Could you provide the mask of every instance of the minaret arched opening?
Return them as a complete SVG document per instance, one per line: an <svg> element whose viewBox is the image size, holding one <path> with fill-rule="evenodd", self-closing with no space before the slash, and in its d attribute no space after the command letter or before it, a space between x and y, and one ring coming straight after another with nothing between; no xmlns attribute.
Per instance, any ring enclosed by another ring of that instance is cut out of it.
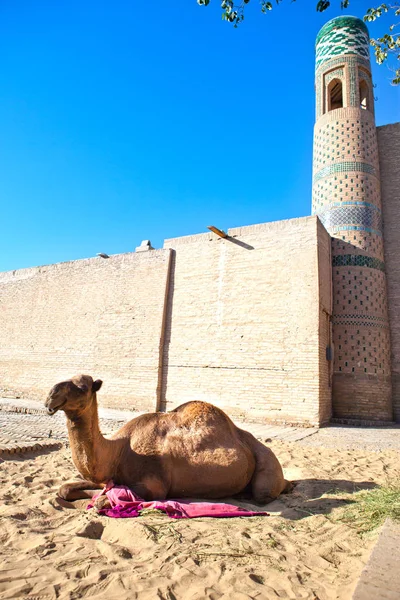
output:
<svg viewBox="0 0 400 600"><path fill-rule="evenodd" d="M369 91L369 87L367 83L364 79L360 79L359 89L360 103L360 108L364 110L370 110Z"/></svg>
<svg viewBox="0 0 400 600"><path fill-rule="evenodd" d="M343 107L343 89L342 80L335 78L329 83L327 91L327 98L328 104L327 108L328 112Z"/></svg>

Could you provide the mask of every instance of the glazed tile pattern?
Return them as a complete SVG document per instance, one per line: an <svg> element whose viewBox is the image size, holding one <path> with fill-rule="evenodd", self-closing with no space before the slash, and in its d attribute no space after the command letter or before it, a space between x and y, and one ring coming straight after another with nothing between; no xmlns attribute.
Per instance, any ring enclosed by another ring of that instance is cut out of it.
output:
<svg viewBox="0 0 400 600"><path fill-rule="evenodd" d="M359 231L364 232L371 233L375 235L382 236L381 231L369 227L354 225L347 225L337 224L339 225L329 227L329 231L331 234L345 232Z"/></svg>
<svg viewBox="0 0 400 600"><path fill-rule="evenodd" d="M388 329L390 327L386 319L379 320L373 317L362 317L355 315L344 315L346 316L335 317L332 321L333 325L355 325L365 327L375 327L384 329Z"/></svg>
<svg viewBox="0 0 400 600"><path fill-rule="evenodd" d="M369 164L358 162L347 161L334 164L328 165L319 171L314 177L314 184L321 179L335 173L356 172L360 172L369 173L375 175L378 173L375 167Z"/></svg>
<svg viewBox="0 0 400 600"><path fill-rule="evenodd" d="M369 37L368 32L364 24L360 20L352 18L339 18L333 20L325 25L317 39L316 48L316 64L317 68L327 61L338 56L346 54L352 54L361 56L367 59L369 58Z"/></svg>
<svg viewBox="0 0 400 600"><path fill-rule="evenodd" d="M367 231L381 232L382 228L382 219L380 211L375 208L363 206L342 206L344 207L329 208L325 211L321 211L318 215L325 227L328 229L340 227L344 224L356 224L363 227Z"/></svg>
<svg viewBox="0 0 400 600"><path fill-rule="evenodd" d="M332 262L332 267L345 266L357 266L366 267L374 269L378 269L384 272L385 268L384 262L375 258L367 256L361 255L338 255L333 257Z"/></svg>

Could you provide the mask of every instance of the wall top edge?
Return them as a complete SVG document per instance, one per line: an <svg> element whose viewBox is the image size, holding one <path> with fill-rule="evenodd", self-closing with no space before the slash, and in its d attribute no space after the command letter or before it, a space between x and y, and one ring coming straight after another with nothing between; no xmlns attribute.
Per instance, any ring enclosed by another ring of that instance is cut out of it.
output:
<svg viewBox="0 0 400 600"><path fill-rule="evenodd" d="M37 274L46 272L51 269L55 268L60 269L67 269L76 266L91 265L93 266L100 263L108 263L112 265L127 259L137 261L141 261L151 257L166 256L168 253L166 249L162 248L160 249L137 253L133 252L122 253L111 255L106 259L97 256L88 258L83 258L74 260L29 267L13 270L0 272L0 283L2 283L18 279L29 277Z"/></svg>
<svg viewBox="0 0 400 600"><path fill-rule="evenodd" d="M185 236L181 236L174 238L169 238L165 239L163 247L164 249L169 248L173 248L177 244L184 244L200 242L212 241L218 237L210 232L206 232L204 233L194 234Z"/></svg>
<svg viewBox="0 0 400 600"><path fill-rule="evenodd" d="M289 229L295 227L302 226L308 223L313 223L316 219L315 215L307 216L290 219L281 220L226 229L225 231L229 237L236 237L240 235L249 235L276 230ZM164 242L164 248L174 248L180 245L195 243L201 243L217 241L224 239L219 237L215 234L210 232L211 233L206 233L167 239Z"/></svg>
<svg viewBox="0 0 400 600"><path fill-rule="evenodd" d="M400 121L398 122L390 123L378 126L377 125L377 130L381 130L386 128L388 129L392 128L395 129L400 129Z"/></svg>
<svg viewBox="0 0 400 600"><path fill-rule="evenodd" d="M280 220L240 227L228 229L228 235L231 237L244 234L249 234L272 230L280 230L288 228L292 228L294 226L300 226L307 223L311 223L314 219L314 215L307 215L307 216L288 219Z"/></svg>

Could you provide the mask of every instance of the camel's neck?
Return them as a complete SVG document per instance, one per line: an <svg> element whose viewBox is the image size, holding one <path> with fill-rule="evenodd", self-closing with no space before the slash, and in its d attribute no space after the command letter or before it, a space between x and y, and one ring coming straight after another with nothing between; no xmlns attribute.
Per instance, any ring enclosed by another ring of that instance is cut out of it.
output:
<svg viewBox="0 0 400 600"><path fill-rule="evenodd" d="M114 463L113 457L114 453L118 452L118 444L103 437L99 428L97 402L95 393L90 406L84 413L78 415L69 414L66 410L68 431L72 454L73 461L80 474L86 479L97 482L103 482L113 478L112 467Z"/></svg>

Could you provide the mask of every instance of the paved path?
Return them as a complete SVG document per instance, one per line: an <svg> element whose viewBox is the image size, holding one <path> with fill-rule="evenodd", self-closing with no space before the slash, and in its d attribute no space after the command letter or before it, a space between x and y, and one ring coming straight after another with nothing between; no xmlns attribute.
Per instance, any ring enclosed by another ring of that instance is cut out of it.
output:
<svg viewBox="0 0 400 600"><path fill-rule="evenodd" d="M396 425L373 427L356 427L340 425L333 425L320 429L312 428L287 427L268 424L258 424L246 422L236 422L239 426L249 431L259 439L265 442L274 439L279 439L308 445L350 449L364 449L378 452L385 449L393 449L400 450L400 425ZM68 441L67 431L64 414L60 412L52 417L48 416L42 404L33 401L9 398L0 398L0 451L27 444L48 442L56 440L64 442ZM137 413L99 407L100 428L104 434L108 435L120 428L123 424L142 413Z"/></svg>
<svg viewBox="0 0 400 600"><path fill-rule="evenodd" d="M0 398L0 451L6 451L14 447L57 440L58 441L67 442L68 438L64 415L61 411L52 417L48 416L43 406L39 403L33 401L7 398ZM264 441L276 438L292 441L298 441L318 433L318 428L300 428L261 424L247 423L238 423L238 425L253 433L256 437ZM104 435L108 435L120 428L126 422L142 413L137 413L99 407L99 413L100 427Z"/></svg>
<svg viewBox="0 0 400 600"><path fill-rule="evenodd" d="M388 518L383 527L377 542L374 547L367 564L362 572L353 596L353 600L400 600L400 524L393 522Z"/></svg>
<svg viewBox="0 0 400 600"><path fill-rule="evenodd" d="M6 399L0 398L0 452L7 452L16 449L28 451L34 443L47 447L52 446L54 441L68 443L68 437L65 416L62 412L49 416L42 405L36 402L16 399ZM131 413L106 409L100 411L100 426L105 436L110 434L136 415Z"/></svg>

